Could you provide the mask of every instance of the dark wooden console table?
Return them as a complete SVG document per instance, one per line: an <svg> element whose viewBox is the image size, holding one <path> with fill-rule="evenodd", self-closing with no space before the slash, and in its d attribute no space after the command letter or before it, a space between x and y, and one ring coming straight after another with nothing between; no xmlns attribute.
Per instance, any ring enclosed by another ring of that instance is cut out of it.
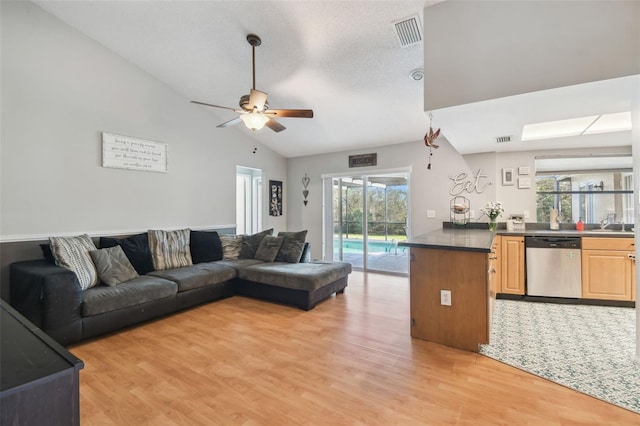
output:
<svg viewBox="0 0 640 426"><path fill-rule="evenodd" d="M0 299L0 425L79 425L79 372L85 364L32 324L6 303Z"/></svg>

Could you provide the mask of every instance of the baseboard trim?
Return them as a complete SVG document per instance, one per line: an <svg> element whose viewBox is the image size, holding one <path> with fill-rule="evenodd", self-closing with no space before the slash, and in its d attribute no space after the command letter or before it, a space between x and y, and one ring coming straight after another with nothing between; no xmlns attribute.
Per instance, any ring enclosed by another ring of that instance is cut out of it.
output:
<svg viewBox="0 0 640 426"><path fill-rule="evenodd" d="M573 298L552 297L542 296L516 295L501 293L496 293L496 299L517 300L522 300L532 302L546 303L565 304L588 305L608 306L619 307L626 307L635 308L637 304L633 301L619 301L595 299Z"/></svg>

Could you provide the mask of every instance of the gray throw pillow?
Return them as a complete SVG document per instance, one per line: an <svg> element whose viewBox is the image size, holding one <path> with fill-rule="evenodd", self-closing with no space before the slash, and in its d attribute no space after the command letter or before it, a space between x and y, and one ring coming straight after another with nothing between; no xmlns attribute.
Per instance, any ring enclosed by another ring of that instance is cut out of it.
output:
<svg viewBox="0 0 640 426"><path fill-rule="evenodd" d="M297 232L279 232L278 235L284 238L282 245L275 261L281 262L298 263L300 260L304 247L304 243L306 238L307 230Z"/></svg>
<svg viewBox="0 0 640 426"><path fill-rule="evenodd" d="M124 252L121 246L116 246L88 252L89 253L96 267L100 281L109 286L114 286L122 282L128 281L139 276Z"/></svg>
<svg viewBox="0 0 640 426"><path fill-rule="evenodd" d="M223 253L223 260L234 259L238 259L240 253L243 237L242 235L237 235L221 234L220 237Z"/></svg>
<svg viewBox="0 0 640 426"><path fill-rule="evenodd" d="M251 235L243 235L241 247L239 255L239 259L253 259L259 246L261 242L266 236L270 236L273 232L273 228Z"/></svg>
<svg viewBox="0 0 640 426"><path fill-rule="evenodd" d="M277 256L283 242L284 238L282 237L269 236L265 236L260 243L256 252L254 259L261 260L267 262L273 262Z"/></svg>
<svg viewBox="0 0 640 426"><path fill-rule="evenodd" d="M51 251L57 265L73 271L76 275L82 290L95 286L98 282L98 275L94 264L89 254L90 251L97 250L96 246L87 234L71 237L50 237Z"/></svg>

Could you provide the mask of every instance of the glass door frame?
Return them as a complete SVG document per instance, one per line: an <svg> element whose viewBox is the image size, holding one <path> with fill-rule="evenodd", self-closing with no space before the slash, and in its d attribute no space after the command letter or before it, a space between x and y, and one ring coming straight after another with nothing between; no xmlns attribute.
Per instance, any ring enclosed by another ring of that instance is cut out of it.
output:
<svg viewBox="0 0 640 426"><path fill-rule="evenodd" d="M411 227L410 228L411 219L411 167L392 169L380 170L368 170L361 173L350 171L340 173L322 174L323 190L323 236L322 247L323 259L331 261L334 257L334 238L333 193L334 179L350 178L355 179L362 179L363 185L363 208L362 229L363 239L362 262L362 270L366 271L397 274L396 272L374 269L369 268L368 255L368 235L367 184L369 177L374 177L378 175L397 174L405 174L407 182L407 212L406 235L410 239ZM343 237L341 232L338 240L340 241L339 248L342 259ZM407 273L402 272L398 274L404 275L408 275L408 259L407 262ZM342 205L341 210L342 215Z"/></svg>

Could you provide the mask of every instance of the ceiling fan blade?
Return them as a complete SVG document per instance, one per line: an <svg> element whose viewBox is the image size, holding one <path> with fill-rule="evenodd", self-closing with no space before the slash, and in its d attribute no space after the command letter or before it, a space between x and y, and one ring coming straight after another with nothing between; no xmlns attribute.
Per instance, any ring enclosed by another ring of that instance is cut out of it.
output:
<svg viewBox="0 0 640 426"><path fill-rule="evenodd" d="M221 128L228 127L236 124L240 122L241 122L241 117L237 117L233 119L223 123L220 124L216 127Z"/></svg>
<svg viewBox="0 0 640 426"><path fill-rule="evenodd" d="M274 109L270 110L266 110L264 113L267 115L278 117L299 118L313 118L314 116L313 110L307 109L303 110L299 109Z"/></svg>
<svg viewBox="0 0 640 426"><path fill-rule="evenodd" d="M267 98L267 93L262 92L251 88L250 94L249 105L252 111L255 107L259 111L263 111L264 109Z"/></svg>
<svg viewBox="0 0 640 426"><path fill-rule="evenodd" d="M287 128L282 125L272 118L268 118L270 119L264 124L268 127L275 132L279 132L284 130Z"/></svg>
<svg viewBox="0 0 640 426"><path fill-rule="evenodd" d="M244 112L240 110L234 108L216 105L202 102L196 101L191 101L191 103L207 106L225 109L231 110L237 112Z"/></svg>

